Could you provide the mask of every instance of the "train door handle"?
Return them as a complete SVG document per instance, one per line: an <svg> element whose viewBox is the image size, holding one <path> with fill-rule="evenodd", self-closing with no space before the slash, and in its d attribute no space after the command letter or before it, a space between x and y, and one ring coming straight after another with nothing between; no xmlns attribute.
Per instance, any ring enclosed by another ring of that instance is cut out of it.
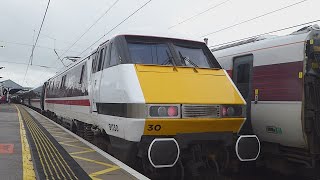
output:
<svg viewBox="0 0 320 180"><path fill-rule="evenodd" d="M259 96L259 91L260 90L256 89L255 90L254 103L257 104L258 102L259 97L258 99Z"/></svg>

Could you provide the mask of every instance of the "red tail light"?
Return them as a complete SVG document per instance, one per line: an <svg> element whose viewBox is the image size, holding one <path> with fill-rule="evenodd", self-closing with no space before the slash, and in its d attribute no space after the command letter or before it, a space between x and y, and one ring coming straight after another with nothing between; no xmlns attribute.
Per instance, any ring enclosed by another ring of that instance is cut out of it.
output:
<svg viewBox="0 0 320 180"><path fill-rule="evenodd" d="M168 109L168 115L171 117L179 115L178 114L178 108L173 106L170 106Z"/></svg>
<svg viewBox="0 0 320 180"><path fill-rule="evenodd" d="M180 118L180 114L179 105L149 105L149 117L154 118Z"/></svg>
<svg viewBox="0 0 320 180"><path fill-rule="evenodd" d="M223 106L225 107L222 107L222 115L225 116L227 115L227 107Z"/></svg>

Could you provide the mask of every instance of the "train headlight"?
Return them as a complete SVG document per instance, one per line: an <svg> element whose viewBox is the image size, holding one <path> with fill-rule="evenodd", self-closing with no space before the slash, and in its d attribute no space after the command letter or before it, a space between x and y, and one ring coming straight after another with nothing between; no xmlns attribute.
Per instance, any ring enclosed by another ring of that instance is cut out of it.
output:
<svg viewBox="0 0 320 180"><path fill-rule="evenodd" d="M180 105L149 105L149 109L148 107L149 113L149 117L152 118L180 118Z"/></svg>
<svg viewBox="0 0 320 180"><path fill-rule="evenodd" d="M221 108L221 117L246 117L246 110L245 106L241 105L222 105Z"/></svg>
<svg viewBox="0 0 320 180"><path fill-rule="evenodd" d="M228 107L227 110L227 115L229 116L233 116L235 113L235 109L232 107Z"/></svg>

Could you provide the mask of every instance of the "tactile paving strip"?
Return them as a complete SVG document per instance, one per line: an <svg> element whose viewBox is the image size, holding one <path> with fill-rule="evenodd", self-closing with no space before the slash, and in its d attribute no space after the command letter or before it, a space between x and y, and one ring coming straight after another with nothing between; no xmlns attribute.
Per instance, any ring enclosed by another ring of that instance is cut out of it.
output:
<svg viewBox="0 0 320 180"><path fill-rule="evenodd" d="M87 174L68 153L64 149L39 123L22 107L18 106L25 124L29 141L31 146L33 156L35 161L36 169L38 173L39 179L68 179L72 180L85 179L91 179Z"/></svg>

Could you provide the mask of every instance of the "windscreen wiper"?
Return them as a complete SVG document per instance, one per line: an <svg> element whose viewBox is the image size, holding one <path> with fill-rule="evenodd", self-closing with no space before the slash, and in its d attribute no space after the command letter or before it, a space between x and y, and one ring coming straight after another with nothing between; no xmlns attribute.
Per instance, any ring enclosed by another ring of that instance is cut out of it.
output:
<svg viewBox="0 0 320 180"><path fill-rule="evenodd" d="M170 55L168 51L166 49L166 53L168 57L161 65L167 65L170 61L174 67L175 66L176 66L175 62L173 61L173 57L171 56Z"/></svg>
<svg viewBox="0 0 320 180"><path fill-rule="evenodd" d="M179 54L181 58L183 61L187 61L192 65L195 67L200 67L194 63L191 59L187 57L183 57L183 56L179 50Z"/></svg>

